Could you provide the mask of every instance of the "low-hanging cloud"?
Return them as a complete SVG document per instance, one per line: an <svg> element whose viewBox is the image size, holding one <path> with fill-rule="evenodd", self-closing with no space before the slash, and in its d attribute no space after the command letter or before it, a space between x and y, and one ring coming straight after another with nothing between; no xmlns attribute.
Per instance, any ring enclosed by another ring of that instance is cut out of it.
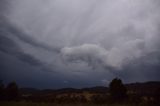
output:
<svg viewBox="0 0 160 106"><path fill-rule="evenodd" d="M107 50L99 45L93 44L86 44L76 47L66 47L61 50L61 52L64 58L69 61L73 62L80 61L84 61L89 63L93 63L92 64L90 64L94 66L96 62L102 65L103 66L108 66L119 69L120 68L124 65L127 64L128 61L133 61L133 60L138 58L142 56L143 54L144 45L144 41L137 39L136 40L127 42L122 45L121 45L117 47L112 48L109 50Z"/></svg>

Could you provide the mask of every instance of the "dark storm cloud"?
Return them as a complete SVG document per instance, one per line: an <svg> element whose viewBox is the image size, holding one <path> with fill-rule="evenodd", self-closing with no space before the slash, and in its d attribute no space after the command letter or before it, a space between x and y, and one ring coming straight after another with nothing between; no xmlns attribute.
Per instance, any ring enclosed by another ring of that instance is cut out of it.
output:
<svg viewBox="0 0 160 106"><path fill-rule="evenodd" d="M0 9L1 13L2 11L6 11L9 3L8 4L8 0L1 0L0 3ZM3 13L0 14L1 16L2 14Z"/></svg>
<svg viewBox="0 0 160 106"><path fill-rule="evenodd" d="M27 36L27 35L14 27L13 27L10 29L11 33L12 33L16 36L21 40L25 42L26 43L30 44L30 45L45 49L46 50L52 51L53 52L57 52L58 54L59 50L58 48L54 48L47 45L48 44L44 44L40 42L39 42L32 38Z"/></svg>
<svg viewBox="0 0 160 106"><path fill-rule="evenodd" d="M23 62L19 59L14 56L3 53L5 52L0 52L0 80L3 80L6 84L12 81L16 81L18 83L19 87L29 87L33 88L34 87L39 89L40 88L55 88L64 87L63 84L64 86L63 80L66 80L61 76L57 74L53 73L52 74L46 70L45 70L41 68L36 67L25 62Z"/></svg>
<svg viewBox="0 0 160 106"><path fill-rule="evenodd" d="M38 66L45 66L46 70L59 72L67 78L62 82L68 82L69 85L72 79L73 80L85 82L84 79L90 82L95 81L101 81L100 83L108 81L117 76L122 78L127 82L131 81L160 80L158 76L160 75L159 69L160 57L160 20L160 2L157 0L141 0L143 1L135 0L91 0L44 0L11 0L13 1L5 0L1 0L0 3L1 7L0 8L1 23L0 27L1 40L1 44L0 48L3 52L14 56L22 61ZM93 76L90 78L87 76Z"/></svg>
<svg viewBox="0 0 160 106"><path fill-rule="evenodd" d="M33 38L29 37L26 33L21 30L20 28L16 27L16 25L12 25L11 23L7 22L9 20L4 19L4 18L3 16L0 24L1 28L2 31L6 31L7 32L0 32L3 33L10 33L11 36L19 37L17 38L21 40L24 42L29 44L33 46L35 46L39 48L44 48L42 49L48 50L54 52L59 52L59 49L57 48L51 47L46 44L44 44L40 42L39 42Z"/></svg>
<svg viewBox="0 0 160 106"><path fill-rule="evenodd" d="M131 82L136 81L147 81L149 79L154 81L155 80L159 80L160 70L159 72L160 68L160 53L156 52L157 53L151 53L138 59L134 61L128 65L127 65L122 69L124 70L119 70L121 71L117 73L117 75L123 77L121 78L125 78L123 79L128 82L133 81Z"/></svg>
<svg viewBox="0 0 160 106"><path fill-rule="evenodd" d="M11 29L12 26L11 26L5 22L7 20L4 20L1 16L0 29L0 51L9 54L7 55L12 55L16 57L22 61L27 63L31 65L41 66L43 64L37 59L36 59L32 56L23 52L20 47L16 44L14 40L11 40L13 39L9 37L16 36L16 34L20 34L18 33L13 33L13 30L14 28Z"/></svg>
<svg viewBox="0 0 160 106"><path fill-rule="evenodd" d="M28 54L23 53L13 40L10 39L2 35L0 35L0 51L6 53L10 55L12 55L16 57L22 61L27 63L31 65L40 66L43 64L38 60Z"/></svg>

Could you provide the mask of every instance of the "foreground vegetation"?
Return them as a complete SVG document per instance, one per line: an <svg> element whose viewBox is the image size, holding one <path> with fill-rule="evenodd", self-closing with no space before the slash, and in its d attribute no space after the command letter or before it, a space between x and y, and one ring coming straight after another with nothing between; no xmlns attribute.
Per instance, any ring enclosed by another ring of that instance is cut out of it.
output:
<svg viewBox="0 0 160 106"><path fill-rule="evenodd" d="M116 78L110 82L108 89L107 87L103 87L91 89L72 89L70 88L58 90L45 90L39 91L31 89L29 89L30 92L23 91L19 89L18 85L14 82L9 83L6 87L1 82L0 87L0 106L160 106L160 83L148 83L143 86L138 85L138 84L130 86L124 85L120 79Z"/></svg>
<svg viewBox="0 0 160 106"><path fill-rule="evenodd" d="M85 103L71 104L65 104L61 103L63 104L48 103L45 103L41 102L43 103L31 102L27 102L23 101L19 102L11 101L13 102L9 101L11 102L0 102L0 106L150 106L144 103L138 104L140 105L130 104L99 104Z"/></svg>

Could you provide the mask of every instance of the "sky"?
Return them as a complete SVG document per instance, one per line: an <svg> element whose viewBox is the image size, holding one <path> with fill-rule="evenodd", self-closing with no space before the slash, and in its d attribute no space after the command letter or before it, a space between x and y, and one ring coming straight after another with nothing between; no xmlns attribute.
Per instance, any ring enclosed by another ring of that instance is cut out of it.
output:
<svg viewBox="0 0 160 106"><path fill-rule="evenodd" d="M55 88L53 89L70 87L77 88L97 86L107 86L112 79L116 77L120 78L125 83L152 81L160 81L160 5L160 0L0 0L0 79L7 83L12 81L16 81L20 87L50 88Z"/></svg>

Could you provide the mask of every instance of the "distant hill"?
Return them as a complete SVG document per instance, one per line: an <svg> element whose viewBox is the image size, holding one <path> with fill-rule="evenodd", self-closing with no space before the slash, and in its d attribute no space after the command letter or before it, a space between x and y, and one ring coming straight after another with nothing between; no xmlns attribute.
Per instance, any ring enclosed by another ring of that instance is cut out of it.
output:
<svg viewBox="0 0 160 106"><path fill-rule="evenodd" d="M133 83L124 85L126 86L128 91L130 91L134 93L136 93L140 95L155 95L153 94L157 91L156 90L160 88L160 81L149 81L151 82L137 83Z"/></svg>
<svg viewBox="0 0 160 106"><path fill-rule="evenodd" d="M20 89L20 93L19 100L25 101L40 102L45 102L64 103L105 103L110 102L109 95L109 91L108 87L101 86L98 86L94 87L78 89L72 88L54 89L47 89L41 90L33 88L22 88ZM125 85L127 89L128 99L127 99L129 103L135 103L135 104L139 103L143 103L144 101L147 103L159 103L160 98L159 97L159 93L158 93L160 89L160 81L153 81L149 82L139 83L135 83L125 84Z"/></svg>
<svg viewBox="0 0 160 106"><path fill-rule="evenodd" d="M21 94L42 94L40 95L47 94L56 94L71 93L80 93L84 92L97 93L107 93L108 91L108 87L100 86L95 86L97 87L85 88L79 89L71 88L55 89L57 90L53 89L47 89L41 90L33 88L21 88L20 91ZM149 82L139 83L135 83L125 84L125 85L128 91L128 92L132 93L136 93L140 95L152 95L159 87L160 89L160 81L153 81Z"/></svg>
<svg viewBox="0 0 160 106"><path fill-rule="evenodd" d="M20 88L20 93L23 94L32 94L39 93L41 91L39 89L33 88Z"/></svg>
<svg viewBox="0 0 160 106"><path fill-rule="evenodd" d="M104 93L108 92L108 88L106 87L100 86L96 86L98 87L85 88L79 89L73 88L69 88L55 89L57 90L53 89L47 89L41 90L33 88L20 88L20 93L22 94L26 94L24 95L29 94L53 94L51 93L56 94L54 93L58 94L57 93L61 94L66 93L80 93L84 92L97 93Z"/></svg>

